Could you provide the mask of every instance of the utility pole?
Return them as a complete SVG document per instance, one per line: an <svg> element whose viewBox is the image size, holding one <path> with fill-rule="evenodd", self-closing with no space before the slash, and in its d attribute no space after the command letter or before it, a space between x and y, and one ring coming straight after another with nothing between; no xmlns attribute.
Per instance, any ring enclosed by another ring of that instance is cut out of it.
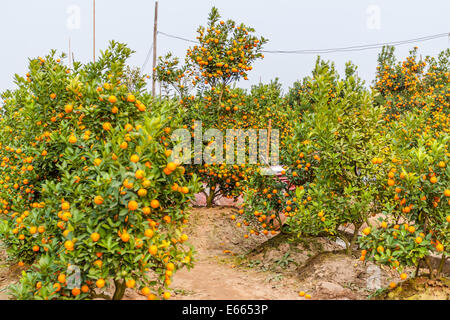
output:
<svg viewBox="0 0 450 320"><path fill-rule="evenodd" d="M152 92L153 98L155 95L156 87L156 82L155 80L156 76L155 67L156 69L157 49L157 26L158 6L158 1L155 2L154 22L153 42L153 60L152 79Z"/></svg>
<svg viewBox="0 0 450 320"><path fill-rule="evenodd" d="M95 0L93 0L93 61L95 64Z"/></svg>

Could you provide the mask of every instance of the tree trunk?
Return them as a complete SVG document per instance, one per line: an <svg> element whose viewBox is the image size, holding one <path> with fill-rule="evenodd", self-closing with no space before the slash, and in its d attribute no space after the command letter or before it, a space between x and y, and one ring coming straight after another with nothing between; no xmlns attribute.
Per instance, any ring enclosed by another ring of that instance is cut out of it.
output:
<svg viewBox="0 0 450 320"><path fill-rule="evenodd" d="M443 270L443 268L445 264L446 258L447 258L444 253L441 258L437 272L436 277L440 277L441 274Z"/></svg>
<svg viewBox="0 0 450 320"><path fill-rule="evenodd" d="M115 290L112 300L120 300L122 299L126 288L125 281L124 279L121 283L119 280L114 280L115 288Z"/></svg>
<svg viewBox="0 0 450 320"><path fill-rule="evenodd" d="M433 268L430 261L429 256L426 256L424 260L428 267L429 271L429 277L430 279L434 279Z"/></svg>
<svg viewBox="0 0 450 320"><path fill-rule="evenodd" d="M353 246L354 246L358 237L359 230L362 225L362 223L356 223L358 224L353 224L354 228L354 231L350 242L346 249L346 253L347 255L351 255Z"/></svg>
<svg viewBox="0 0 450 320"><path fill-rule="evenodd" d="M208 195L206 200L207 202L206 204L208 208L211 208L213 205L214 203L215 193L210 187L210 191Z"/></svg>
<svg viewBox="0 0 450 320"><path fill-rule="evenodd" d="M417 277L419 273L420 269L420 264L422 260L423 259L419 259L417 265L414 277Z"/></svg>

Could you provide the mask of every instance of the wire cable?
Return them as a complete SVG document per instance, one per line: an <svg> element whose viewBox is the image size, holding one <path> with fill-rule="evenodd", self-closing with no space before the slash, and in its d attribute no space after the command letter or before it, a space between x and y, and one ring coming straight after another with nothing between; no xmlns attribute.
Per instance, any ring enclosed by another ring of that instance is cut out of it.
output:
<svg viewBox="0 0 450 320"><path fill-rule="evenodd" d="M264 53L281 54L314 54L327 53L340 52L361 51L381 48L384 46L397 46L407 44L422 42L432 40L444 37L450 37L450 33L446 32L447 33L442 33L426 36L411 39L396 41L379 43L360 45L333 48L321 49L311 49L289 50L260 50ZM170 34L158 30L158 33L170 38L181 40L192 43L199 44L199 42L186 38Z"/></svg>
<svg viewBox="0 0 450 320"><path fill-rule="evenodd" d="M153 43L152 43L146 57L144 62L140 70L142 76L142 73L146 66L150 58L151 54L153 50Z"/></svg>

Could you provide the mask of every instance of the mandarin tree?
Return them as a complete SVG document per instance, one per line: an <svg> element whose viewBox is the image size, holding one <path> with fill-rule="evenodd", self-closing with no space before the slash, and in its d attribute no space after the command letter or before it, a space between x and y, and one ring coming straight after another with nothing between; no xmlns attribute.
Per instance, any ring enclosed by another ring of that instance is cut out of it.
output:
<svg viewBox="0 0 450 320"><path fill-rule="evenodd" d="M182 232L187 216L186 207L197 188L196 177L186 175L183 167L172 162L170 158L171 141L168 128L181 120L181 111L176 104L165 101L155 101L144 89L145 81L127 72L126 61L133 52L124 45L113 41L97 62L84 65L76 63L71 71L54 58L54 53L44 58L31 60L28 80L17 77L18 89L4 94L5 104L2 149L5 155L2 177L12 176L6 180L27 196L16 197L17 192L2 192L2 198L7 210L1 231L13 259L24 260L24 254L30 264L39 257L12 292L18 299L81 299L99 297L121 300L126 288L137 290L150 298L171 296L167 289L175 270L192 264L192 249L184 244L188 237ZM113 283L113 295L108 294ZM25 192L28 185L33 192Z"/></svg>
<svg viewBox="0 0 450 320"><path fill-rule="evenodd" d="M388 107L387 122L383 132L391 143L392 156L390 168L384 174L389 197L384 206L385 217L381 218L381 223L376 229L370 230L359 240L366 253L360 258L373 260L402 271L405 266L415 266L417 277L422 260L427 265L430 277L438 276L441 272L448 256L449 204L448 195L449 178L448 161L448 134L450 119L448 109L449 102L450 78L449 50L441 52L437 58L427 57L416 62L417 47L405 61L397 62L393 56L393 49L384 49L380 56L379 77L374 89L382 95L380 101ZM435 269L429 260L432 255L440 255L440 263Z"/></svg>
<svg viewBox="0 0 450 320"><path fill-rule="evenodd" d="M257 193L251 189L244 208L248 216L256 216L265 234L285 221L282 231L298 234L337 236L344 240L349 254L356 241L359 229L380 204L382 194L379 190L384 154L388 152L384 147L385 143L380 132L382 108L373 108L371 94L356 75L356 67L347 63L345 78L341 79L332 65L319 59L312 76L304 80L306 92L301 92L300 103L293 104L302 120L294 125L292 138L286 143L290 146L282 151L283 179L277 179L272 176L262 176L254 181L266 187ZM353 235L349 241L340 228L345 225L353 225Z"/></svg>
<svg viewBox="0 0 450 320"><path fill-rule="evenodd" d="M259 107L254 103L248 105L246 93L240 89L231 87L242 79L247 79L248 71L252 70L252 64L258 59L263 58L261 51L266 39L257 37L253 34L255 30L243 24L236 24L233 20L222 21L217 9L213 7L209 15L206 27L200 26L197 31L198 44L188 49L184 65L180 66L180 60L169 53L165 58L160 58L156 71L159 80L165 88L169 87L175 88L175 94L186 111L185 128L194 131L195 121L201 121L205 131L212 128L221 130L225 133L226 129L242 129L251 127L255 124L262 126L267 123L267 119L263 122L259 121L265 116L251 118ZM248 168L244 165L229 165L218 163L204 163L203 166L189 166L189 172L198 174L204 184L204 192L207 199L207 205L210 206L221 196L237 198L241 193L242 180L246 178ZM204 141L205 146L213 141Z"/></svg>

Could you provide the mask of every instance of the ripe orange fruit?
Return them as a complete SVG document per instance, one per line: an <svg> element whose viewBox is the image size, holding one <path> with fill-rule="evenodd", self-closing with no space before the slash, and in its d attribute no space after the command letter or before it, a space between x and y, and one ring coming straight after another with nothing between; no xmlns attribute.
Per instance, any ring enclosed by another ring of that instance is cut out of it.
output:
<svg viewBox="0 0 450 320"><path fill-rule="evenodd" d="M138 190L138 195L139 197L143 197L147 195L147 190L143 188L142 188Z"/></svg>
<svg viewBox="0 0 450 320"><path fill-rule="evenodd" d="M402 273L400 276L400 277L402 280L406 280L408 276L407 275L406 273Z"/></svg>
<svg viewBox="0 0 450 320"><path fill-rule="evenodd" d="M167 168L171 171L172 171L176 170L177 166L175 163L171 162L170 161L167 165Z"/></svg>
<svg viewBox="0 0 450 320"><path fill-rule="evenodd" d="M136 100L134 95L133 94L129 94L127 97L127 101L130 102L135 102L135 100Z"/></svg>
<svg viewBox="0 0 450 320"><path fill-rule="evenodd" d="M145 175L145 172L142 170L137 170L135 174L135 177L138 179L143 179Z"/></svg>
<svg viewBox="0 0 450 320"><path fill-rule="evenodd" d="M434 184L435 183L437 182L437 178L434 176L430 178L430 182Z"/></svg>
<svg viewBox="0 0 450 320"><path fill-rule="evenodd" d="M154 245L150 246L150 247L148 251L151 255L155 255L156 254L158 249L157 246Z"/></svg>
<svg viewBox="0 0 450 320"><path fill-rule="evenodd" d="M80 293L81 292L79 288L73 288L72 291L72 295L74 296L78 296Z"/></svg>
<svg viewBox="0 0 450 320"><path fill-rule="evenodd" d="M87 285L83 285L81 288L81 290L84 294L85 293L89 292L89 287Z"/></svg>
<svg viewBox="0 0 450 320"><path fill-rule="evenodd" d="M370 227L365 227L367 228L364 228L362 232L363 232L364 235L369 235L371 231Z"/></svg>
<svg viewBox="0 0 450 320"><path fill-rule="evenodd" d="M150 289L147 287L143 287L141 290L141 294L145 296L148 296L150 293Z"/></svg>
<svg viewBox="0 0 450 320"><path fill-rule="evenodd" d="M103 126L103 130L108 131L110 131L112 127L111 124L112 123L106 122L104 124L103 122L102 128Z"/></svg>
<svg viewBox="0 0 450 320"><path fill-rule="evenodd" d="M77 142L77 138L73 135L70 136L68 142L69 140L69 143L73 144Z"/></svg>
<svg viewBox="0 0 450 320"><path fill-rule="evenodd" d="M138 207L138 203L136 201L132 200L133 201L129 201L128 204L128 209L132 211L136 210Z"/></svg>
<svg viewBox="0 0 450 320"><path fill-rule="evenodd" d="M121 236L121 240L124 242L128 242L130 238L130 235L128 233L124 232Z"/></svg>
<svg viewBox="0 0 450 320"><path fill-rule="evenodd" d="M186 234L182 234L180 238L181 241L184 241L188 240L188 236Z"/></svg>
<svg viewBox="0 0 450 320"><path fill-rule="evenodd" d="M144 232L144 234L145 236L150 238L152 237L154 233L153 230L149 229L146 229Z"/></svg>
<svg viewBox="0 0 450 320"><path fill-rule="evenodd" d="M60 274L57 279L58 279L59 282L64 284L66 282L66 278L65 274Z"/></svg>
<svg viewBox="0 0 450 320"><path fill-rule="evenodd" d="M133 130L133 126L131 124L127 123L124 128L125 128L126 131L129 132Z"/></svg>
<svg viewBox="0 0 450 320"><path fill-rule="evenodd" d="M61 206L62 210L66 211L69 210L70 206L71 205L67 202L63 202Z"/></svg>
<svg viewBox="0 0 450 320"><path fill-rule="evenodd" d="M150 204L153 209L155 209L159 207L160 205L159 201L155 199L153 200L152 200Z"/></svg>
<svg viewBox="0 0 450 320"><path fill-rule="evenodd" d="M137 107L139 111L143 112L144 111L146 110L146 106L144 104L140 103L139 103Z"/></svg>
<svg viewBox="0 0 450 320"><path fill-rule="evenodd" d="M67 240L64 244L64 247L68 250L73 250L74 246L74 244L71 240Z"/></svg>
<svg viewBox="0 0 450 320"><path fill-rule="evenodd" d="M73 110L73 106L69 104L64 107L66 113L71 113Z"/></svg>
<svg viewBox="0 0 450 320"><path fill-rule="evenodd" d="M96 232L95 232L93 233L92 233L90 237L91 237L92 241L97 242L100 238L100 234Z"/></svg>
<svg viewBox="0 0 450 320"><path fill-rule="evenodd" d="M444 194L446 197L450 197L450 189L445 189Z"/></svg>
<svg viewBox="0 0 450 320"><path fill-rule="evenodd" d="M300 291L299 294L300 298L301 297L305 296L305 292L304 291Z"/></svg>
<svg viewBox="0 0 450 320"><path fill-rule="evenodd" d="M151 182L149 180L145 179L144 180L142 183L142 186L145 188L149 188L151 186Z"/></svg>
<svg viewBox="0 0 450 320"><path fill-rule="evenodd" d="M139 156L135 154L131 156L130 161L134 163L137 163L139 160Z"/></svg>
<svg viewBox="0 0 450 320"><path fill-rule="evenodd" d="M104 200L101 196L97 195L98 196L94 197L94 202L95 204L100 205L104 202Z"/></svg>
<svg viewBox="0 0 450 320"><path fill-rule="evenodd" d="M189 193L189 191L188 187L182 187L181 190L182 193L185 194Z"/></svg>
<svg viewBox="0 0 450 320"><path fill-rule="evenodd" d="M444 250L444 246L442 244L438 244L436 247L436 249L437 251L442 252Z"/></svg>
<svg viewBox="0 0 450 320"><path fill-rule="evenodd" d="M103 288L105 285L105 280L101 278L96 281L96 286L99 288Z"/></svg>
<svg viewBox="0 0 450 320"><path fill-rule="evenodd" d="M134 288L135 284L135 280L133 279L128 280L126 282L126 286L129 288Z"/></svg>
<svg viewBox="0 0 450 320"><path fill-rule="evenodd" d="M94 159L93 163L95 166L99 166L101 164L102 160L98 158Z"/></svg>
<svg viewBox="0 0 450 320"><path fill-rule="evenodd" d="M116 103L117 102L117 98L113 95L111 96L109 96L108 101L111 103Z"/></svg>
<svg viewBox="0 0 450 320"><path fill-rule="evenodd" d="M163 294L163 298L167 300L167 298L168 300L171 296L170 292L164 292Z"/></svg>
<svg viewBox="0 0 450 320"><path fill-rule="evenodd" d="M393 289L396 287L396 283L394 282L390 282L389 286L392 290Z"/></svg>
<svg viewBox="0 0 450 320"><path fill-rule="evenodd" d="M388 185L390 186L394 186L395 185L395 181L392 179L388 179Z"/></svg>
<svg viewBox="0 0 450 320"><path fill-rule="evenodd" d="M174 264L170 262L169 264L168 262L166 269L170 271L173 271L175 269L175 265Z"/></svg>
<svg viewBox="0 0 450 320"><path fill-rule="evenodd" d="M56 98L56 94L55 93L51 93L50 96L51 99L55 99Z"/></svg>

